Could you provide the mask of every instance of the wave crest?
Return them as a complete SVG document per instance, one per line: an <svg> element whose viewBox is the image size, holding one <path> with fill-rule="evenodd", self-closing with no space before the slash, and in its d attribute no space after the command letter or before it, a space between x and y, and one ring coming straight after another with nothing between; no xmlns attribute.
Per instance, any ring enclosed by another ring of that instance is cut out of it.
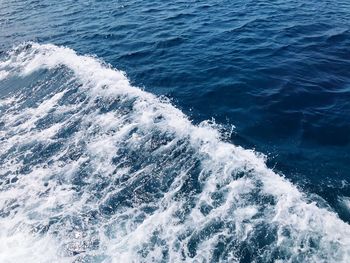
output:
<svg viewBox="0 0 350 263"><path fill-rule="evenodd" d="M9 256L16 254L19 248L25 251L24 255L46 246L48 253L36 253L28 260L44 262L166 262L269 262L273 261L294 262L348 262L350 255L350 226L339 219L335 213L319 207L287 180L266 167L264 156L223 141L218 130L207 122L194 126L183 113L165 100L131 86L124 73L114 69L93 57L77 55L72 49L48 44L27 43L15 48L0 62L0 84L9 92L0 103L0 245L0 254L10 262L16 262ZM17 235L30 236L30 245L24 243Z"/></svg>

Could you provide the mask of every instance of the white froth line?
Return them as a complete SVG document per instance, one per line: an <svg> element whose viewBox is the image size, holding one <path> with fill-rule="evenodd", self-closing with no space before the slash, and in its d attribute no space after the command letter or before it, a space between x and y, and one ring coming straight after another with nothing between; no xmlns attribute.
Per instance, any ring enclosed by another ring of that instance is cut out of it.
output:
<svg viewBox="0 0 350 263"><path fill-rule="evenodd" d="M0 80L2 80L6 78L9 74L10 73L4 70L0 70Z"/></svg>
<svg viewBox="0 0 350 263"><path fill-rule="evenodd" d="M103 65L100 61L95 58L87 56L80 56L76 54L76 52L68 48L55 46L50 44L40 45L36 43L32 43L33 52L28 54L28 52L23 52L23 56L17 64L22 70L22 74L26 75L43 68L51 69L60 65L64 65L71 69L75 74L89 89L92 94L99 95L111 96L123 93L127 93L129 95L137 95L150 96L139 89L135 88L130 85L128 80L123 72L115 70Z"/></svg>
<svg viewBox="0 0 350 263"><path fill-rule="evenodd" d="M6 106L12 104L18 100L19 99L17 99L14 97L7 97L9 98L0 99L0 107ZM0 79L1 81L1 77L0 75Z"/></svg>

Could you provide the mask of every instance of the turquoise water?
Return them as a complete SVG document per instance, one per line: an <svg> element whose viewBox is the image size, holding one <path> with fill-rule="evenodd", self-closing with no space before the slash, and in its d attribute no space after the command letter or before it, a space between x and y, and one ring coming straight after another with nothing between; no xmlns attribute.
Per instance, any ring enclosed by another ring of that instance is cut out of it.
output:
<svg viewBox="0 0 350 263"><path fill-rule="evenodd" d="M2 1L0 5L0 234L0 262L276 262L348 262L350 250L350 188L349 184L350 106L349 18L350 6L346 1L246 1L182 1L127 1Z"/></svg>

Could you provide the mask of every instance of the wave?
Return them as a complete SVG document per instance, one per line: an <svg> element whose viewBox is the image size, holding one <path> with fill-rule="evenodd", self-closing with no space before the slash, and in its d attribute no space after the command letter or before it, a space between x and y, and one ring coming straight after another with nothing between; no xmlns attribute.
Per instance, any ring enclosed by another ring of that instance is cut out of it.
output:
<svg viewBox="0 0 350 263"><path fill-rule="evenodd" d="M216 125L209 121L195 125L165 98L155 96L130 85L126 75L94 57L77 55L72 49L48 44L25 43L8 52L0 62L0 133L0 262L242 262L348 262L350 257L350 226L329 209L318 205L282 176L267 168L264 156L224 141Z"/></svg>

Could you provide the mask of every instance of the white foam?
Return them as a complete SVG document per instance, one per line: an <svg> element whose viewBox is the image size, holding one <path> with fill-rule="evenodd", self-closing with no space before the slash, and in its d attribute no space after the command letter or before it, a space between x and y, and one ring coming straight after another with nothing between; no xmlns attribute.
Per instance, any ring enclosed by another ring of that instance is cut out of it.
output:
<svg viewBox="0 0 350 263"><path fill-rule="evenodd" d="M32 43L30 48L10 53L8 59L0 64L15 74L25 76L41 69L51 69L63 66L71 70L80 84L78 93L88 96L85 101L74 104L64 104L64 97L71 87L47 96L38 105L18 111L13 105L0 119L5 125L3 134L7 139L0 142L0 154L7 155L0 172L14 176L25 166L23 158L34 154L27 146L39 143L46 147L59 142L61 147L58 153L32 166L30 172L18 175L18 181L7 187L1 185L0 208L9 211L12 203L18 205L8 217L0 218L1 238L4 245L0 249L15 258L5 258L9 262L16 262L18 254L26 257L28 262L40 262L37 256L33 257L28 256L34 248L43 248L43 262L70 262L82 256L98 256L108 262L148 262L159 261L166 253L168 262L201 262L212 257L216 246L221 239L232 238L237 242L252 242L259 228L266 225L277 236L275 241L266 246L262 255L267 262L273 251L283 251L287 261L300 260L311 262L348 262L350 258L350 226L338 218L336 214L307 201L307 197L296 186L266 167L265 156L222 141L220 132L209 122L204 122L197 126L193 125L183 113L164 100L130 85L124 73L113 69L92 57L80 56L68 48ZM179 172L168 189L153 201L143 190L144 184L133 186L140 178L145 183L149 180L167 179L172 174L168 171ZM17 236L19 222L29 227L49 225L48 218L61 218L60 222L55 224L43 235L27 232L22 236ZM183 187L196 169L200 169L198 176L199 191L190 193L178 199ZM98 222L90 222L86 211L98 211L103 204L115 206L112 215L105 216L101 214ZM126 105L124 110L101 111L94 101L98 98L102 100L102 105L109 105L118 98L120 105ZM74 124L78 129L66 138L61 139L58 135L64 128ZM232 246L232 251L227 251L221 261L239 261L239 256ZM123 206L112 198L126 193L130 190L134 192L124 201L133 204ZM38 121L49 117L61 120L42 128L37 127ZM155 148L152 136L170 137L169 141ZM80 192L75 190L74 180L79 175L84 183ZM123 151L134 151L138 159L130 161L123 155ZM200 234L215 225L219 228L207 236ZM194 205L186 212L189 197L193 198ZM126 187L115 181L127 177ZM149 213L143 210L148 206L155 207L154 211ZM98 240L99 248L93 248L91 240ZM20 241L29 235L30 245ZM96 190L96 186L107 182L103 189ZM140 166L135 172L132 167L139 162ZM13 147L17 149L14 153L8 154ZM204 214L202 207L210 207ZM74 220L81 220L81 224L74 224ZM80 175L86 169L88 176ZM157 159L165 160L158 165ZM274 199L269 203L264 198Z"/></svg>
<svg viewBox="0 0 350 263"><path fill-rule="evenodd" d="M339 197L339 201L342 206L350 213L350 197L342 196L343 197Z"/></svg>
<svg viewBox="0 0 350 263"><path fill-rule="evenodd" d="M62 256L57 254L57 247L54 243L50 236L44 236L36 237L22 230L21 232L17 232L10 235L0 236L0 262L7 263L11 263L15 262L17 263L36 262L40 263L59 262L70 262L70 260Z"/></svg>
<svg viewBox="0 0 350 263"><path fill-rule="evenodd" d="M0 70L0 80L2 80L6 78L9 74L10 73L4 70Z"/></svg>

